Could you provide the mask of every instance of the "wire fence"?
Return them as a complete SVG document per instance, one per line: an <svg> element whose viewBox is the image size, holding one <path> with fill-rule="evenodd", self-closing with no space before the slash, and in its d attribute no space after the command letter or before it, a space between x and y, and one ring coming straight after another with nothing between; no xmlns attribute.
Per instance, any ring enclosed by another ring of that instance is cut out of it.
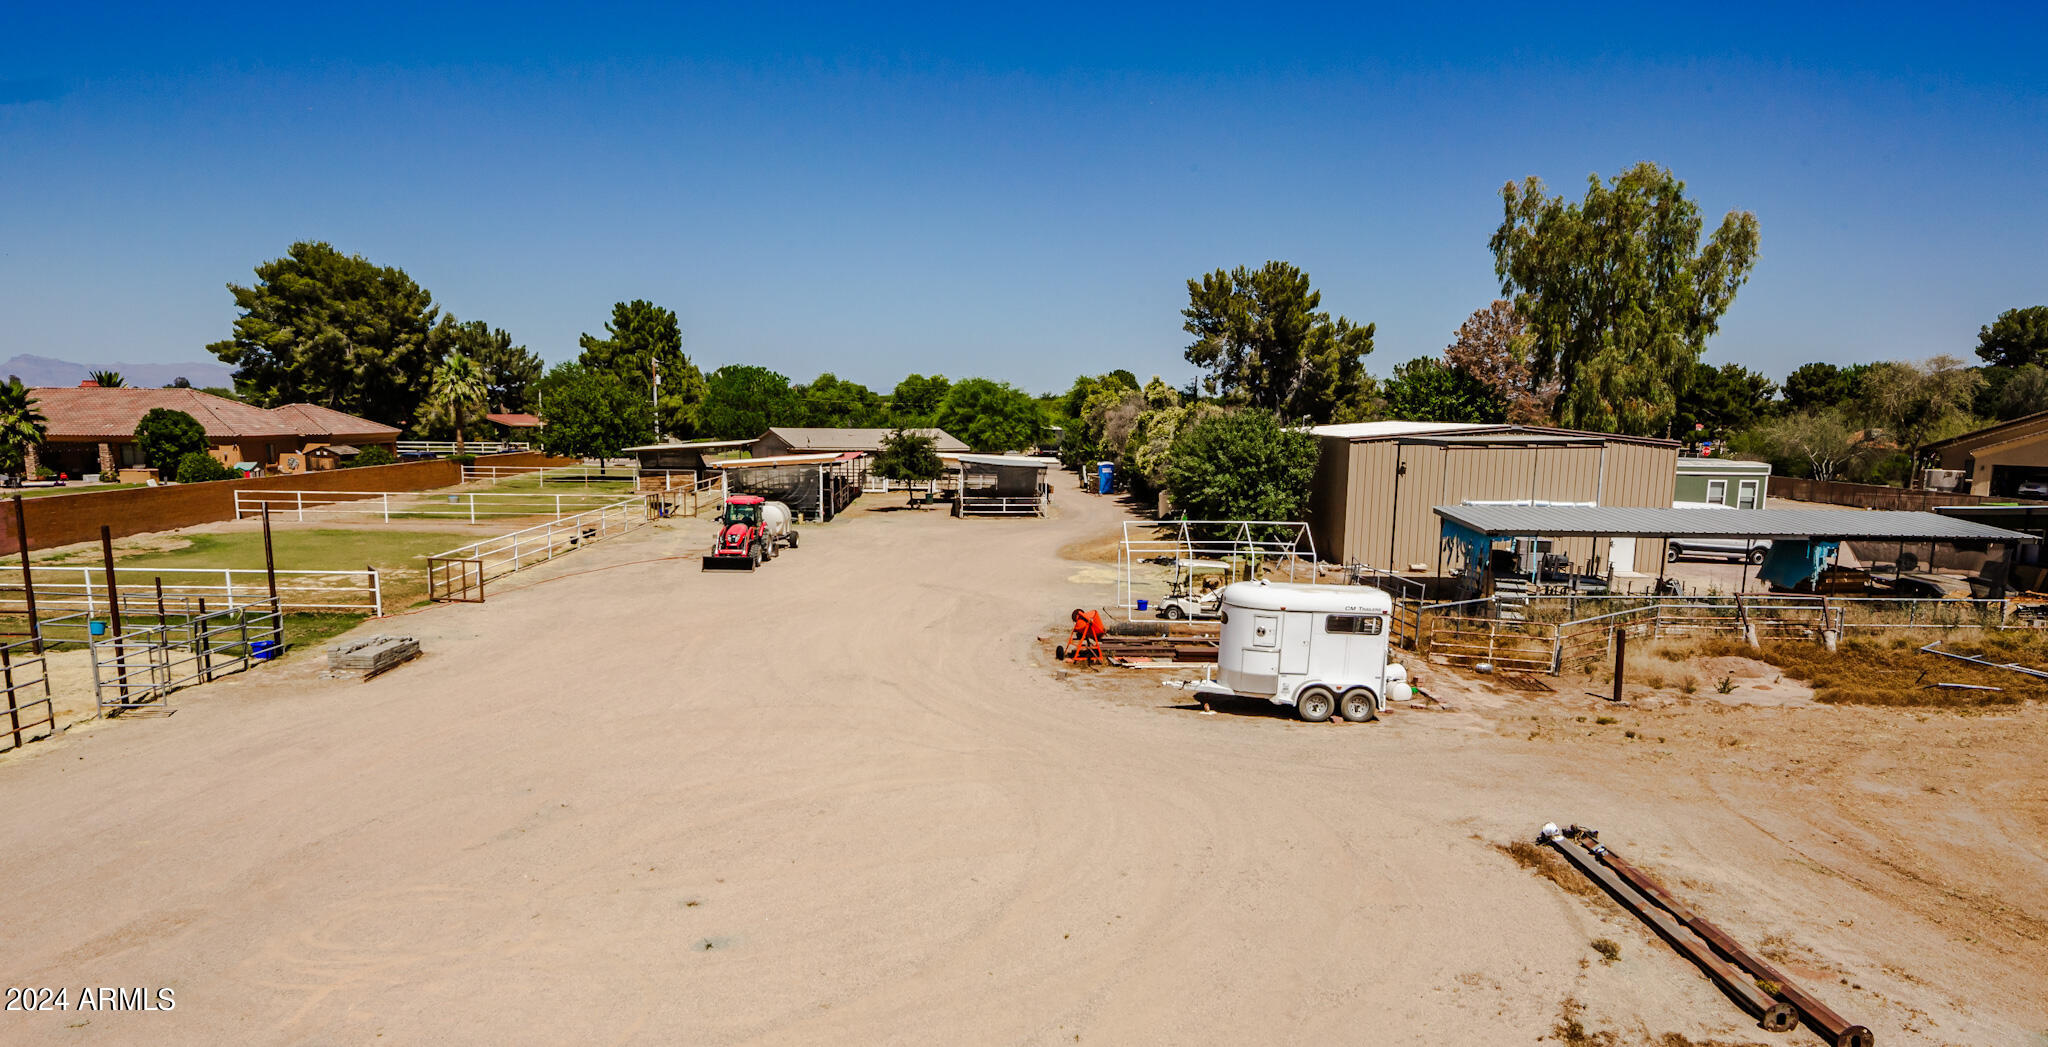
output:
<svg viewBox="0 0 2048 1047"><path fill-rule="evenodd" d="M674 512L675 500L668 494L637 495L603 506L469 544L428 557L429 598L437 602L483 602L486 582L539 564L590 543L618 535Z"/></svg>
<svg viewBox="0 0 2048 1047"><path fill-rule="evenodd" d="M153 620L88 642L98 713L103 716L148 707L165 708L171 692L248 669L283 652L283 613L272 601L211 608L201 598L156 615Z"/></svg>
<svg viewBox="0 0 2048 1047"><path fill-rule="evenodd" d="M116 567L114 577L124 611L149 611L161 600L209 599L217 607L269 599L270 574L265 569ZM357 570L276 569L277 598L282 609L289 612L319 612L382 615L383 586L380 572L372 566ZM103 566L33 565L30 577L39 613L84 612L88 617L105 614L109 605L107 577ZM21 584L8 574L0 585L0 615L26 614L27 600Z"/></svg>
<svg viewBox="0 0 2048 1047"><path fill-rule="evenodd" d="M1402 644L1460 666L1486 663L1501 669L1557 674L1610 658L1618 631L1645 638L1722 635L1748 639L1821 639L1830 632L1838 637L1855 630L1937 630L2031 628L2033 624L2015 616L2008 601L1813 597L1774 594L1751 597L1710 597L1504 596L1438 603L1402 602L1413 608L1405 614L1397 603L1396 621L1412 616L1413 639Z"/></svg>

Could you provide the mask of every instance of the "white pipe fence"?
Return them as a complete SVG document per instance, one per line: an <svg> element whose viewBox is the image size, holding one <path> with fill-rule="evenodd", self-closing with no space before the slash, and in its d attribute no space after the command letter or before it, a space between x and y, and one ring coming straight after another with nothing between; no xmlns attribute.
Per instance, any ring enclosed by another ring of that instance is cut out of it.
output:
<svg viewBox="0 0 2048 1047"><path fill-rule="evenodd" d="M413 456L443 456L457 453L490 454L527 451L531 449L529 443L513 441L465 441L459 451L454 441L408 440L398 440L396 444L398 454Z"/></svg>
<svg viewBox="0 0 2048 1047"><path fill-rule="evenodd" d="M269 600L268 577L264 569L117 567L115 576L124 612L154 609L158 596L158 582L165 601L208 600L219 606ZM331 612L382 615L381 576L373 566L357 570L318 570L278 569L276 573L279 605L286 612ZM30 569L39 617L82 611L90 618L110 610L104 567L36 564ZM0 585L0 615L26 612L26 602L18 578Z"/></svg>
<svg viewBox="0 0 2048 1047"><path fill-rule="evenodd" d="M541 563L586 544L621 534L647 523L673 504L667 495L637 495L611 504L466 545L428 557L429 596L435 601L482 602L485 582Z"/></svg>
<svg viewBox="0 0 2048 1047"><path fill-rule="evenodd" d="M639 471L636 462L599 465L589 461L575 465L545 466L464 465L462 475L463 483L482 483L488 485L508 480L533 479L537 486L544 487L551 483L563 485L587 485L593 483L626 482L638 484Z"/></svg>
<svg viewBox="0 0 2048 1047"><path fill-rule="evenodd" d="M474 521L502 517L564 516L609 504L619 498L616 493L580 491L564 492L504 493L468 491L377 492L280 490L234 491L236 519L260 517L266 505L274 519L304 520L337 517L378 520L431 518Z"/></svg>

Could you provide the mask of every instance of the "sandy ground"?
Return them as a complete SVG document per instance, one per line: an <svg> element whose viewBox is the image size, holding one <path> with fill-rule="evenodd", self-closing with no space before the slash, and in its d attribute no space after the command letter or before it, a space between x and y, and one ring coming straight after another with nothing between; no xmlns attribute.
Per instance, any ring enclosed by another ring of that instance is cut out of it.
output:
<svg viewBox="0 0 2048 1047"><path fill-rule="evenodd" d="M1421 669L1429 701L1366 725L1308 725L1248 705L1203 717L1145 672L1063 672L1044 641L1069 606L1110 602L1111 570L1055 555L1114 526L1119 509L1075 494L1048 520L956 521L939 512L860 512L821 528L756 574L698 572L707 523L665 522L523 574L479 605L435 607L371 627L420 637L427 657L369 683L324 680L306 656L176 697L174 716L93 722L0 760L0 953L11 986L171 987L176 1011L0 1013L5 1043L1219 1043L1500 1044L1550 1038L1568 1000L1618 1043L1816 1043L1807 1032L1770 1037L1609 903L1566 892L1500 853L1546 820L1589 823L1731 930L1779 954L1817 992L1894 1044L2034 1044L2048 1038L2048 715L2034 708L1974 717L1814 706L1789 687L1747 706L1731 695L1642 695L1617 708L1561 681L1534 695ZM1603 964L1589 942L1617 941L1620 961Z"/></svg>

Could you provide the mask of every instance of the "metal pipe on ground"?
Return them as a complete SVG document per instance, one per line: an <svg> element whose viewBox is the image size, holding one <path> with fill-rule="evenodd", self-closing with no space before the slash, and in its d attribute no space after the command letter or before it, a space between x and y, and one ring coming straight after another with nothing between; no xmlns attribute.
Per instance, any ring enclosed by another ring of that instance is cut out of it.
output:
<svg viewBox="0 0 2048 1047"><path fill-rule="evenodd" d="M1680 922L1731 960L1758 977L1777 984L1779 994L1804 1017L1818 1027L1835 1047L1874 1047L1874 1034L1866 1027L1851 1023L1792 981L1776 967L1750 951L1716 925L1694 913L1674 897L1656 880L1598 842L1596 833L1573 826L1569 834L1631 886L1656 902Z"/></svg>
<svg viewBox="0 0 2048 1047"><path fill-rule="evenodd" d="M1564 832L1553 823L1544 825L1540 838L1660 934L1674 948L1700 968L1767 1031L1781 1032L1794 1028L1798 1019L1794 1008L1765 994L1749 977L1716 954L1711 948L1684 928L1674 918L1623 881L1615 871L1595 860L1593 855L1565 838Z"/></svg>

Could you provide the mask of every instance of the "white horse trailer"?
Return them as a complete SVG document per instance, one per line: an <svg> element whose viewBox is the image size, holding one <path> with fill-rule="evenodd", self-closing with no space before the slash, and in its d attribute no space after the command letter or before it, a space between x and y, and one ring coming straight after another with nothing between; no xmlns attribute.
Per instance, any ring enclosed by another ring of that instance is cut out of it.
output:
<svg viewBox="0 0 2048 1047"><path fill-rule="evenodd" d="M1375 720L1390 700L1406 702L1412 695L1404 666L1389 660L1389 626L1392 598L1382 590L1362 586L1285 584L1261 581L1233 583L1223 589L1217 677L1194 686L1198 693L1252 697L1294 707L1302 720L1325 722L1335 713L1353 722Z"/></svg>

